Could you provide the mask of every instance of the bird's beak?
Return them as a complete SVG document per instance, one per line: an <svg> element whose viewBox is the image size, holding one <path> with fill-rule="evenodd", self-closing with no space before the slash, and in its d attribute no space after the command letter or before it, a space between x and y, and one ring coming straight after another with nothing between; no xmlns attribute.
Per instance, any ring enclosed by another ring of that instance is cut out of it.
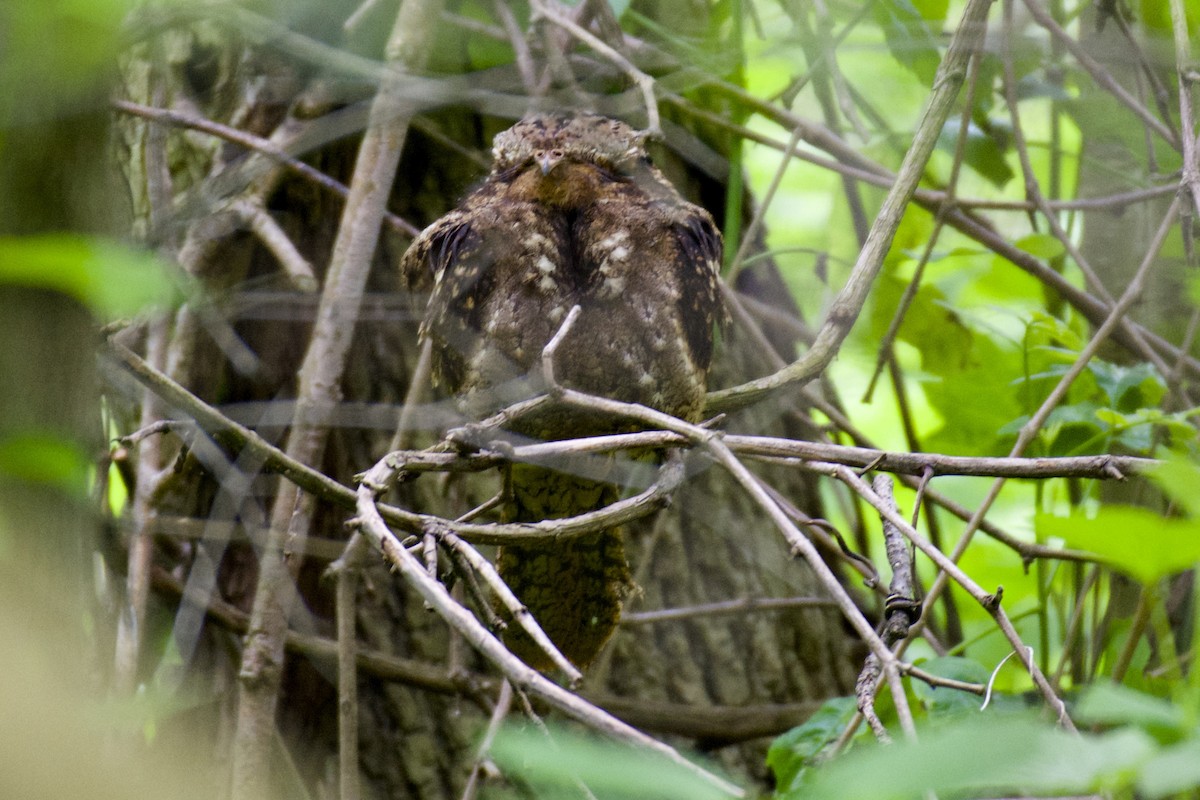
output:
<svg viewBox="0 0 1200 800"><path fill-rule="evenodd" d="M548 175L561 160L561 155L553 152L540 152L535 155L535 160L539 167L543 175Z"/></svg>

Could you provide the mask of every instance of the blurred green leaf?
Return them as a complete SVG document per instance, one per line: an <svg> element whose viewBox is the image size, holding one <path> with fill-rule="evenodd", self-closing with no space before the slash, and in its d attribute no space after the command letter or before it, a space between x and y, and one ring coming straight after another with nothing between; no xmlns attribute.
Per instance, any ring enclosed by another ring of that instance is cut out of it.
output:
<svg viewBox="0 0 1200 800"><path fill-rule="evenodd" d="M1060 80L1049 79L1043 71L1023 75L1018 81L1017 96L1019 100L1039 98L1047 98L1062 101L1068 101L1073 99L1073 95L1064 89Z"/></svg>
<svg viewBox="0 0 1200 800"><path fill-rule="evenodd" d="M1045 453L1050 456L1063 457L1102 452L1106 449L1103 446L1108 428L1102 424L1097 414L1100 407L1091 402L1081 402L1056 407L1049 416L1042 432L1043 441L1047 443Z"/></svg>
<svg viewBox="0 0 1200 800"><path fill-rule="evenodd" d="M1200 738L1193 737L1174 746L1164 749L1143 765L1137 783L1138 790L1147 797L1156 798L1179 793L1200 786Z"/></svg>
<svg viewBox="0 0 1200 800"><path fill-rule="evenodd" d="M20 480L59 488L72 497L82 498L86 496L89 470L91 466L86 454L78 445L52 433L27 432L0 437L0 475Z"/></svg>
<svg viewBox="0 0 1200 800"><path fill-rule="evenodd" d="M1018 350L999 338L978 332L972 337L970 347L962 361L922 359L926 369L938 375L940 380L926 384L924 388L929 401L942 417L943 425L926 439L925 446L932 451L959 454L987 455L996 453L1004 425L1018 414L1019 407L1007 379L1019 370Z"/></svg>
<svg viewBox="0 0 1200 800"><path fill-rule="evenodd" d="M766 764L773 770L778 791L789 791L799 786L807 771L816 761L817 757L840 735L856 712L856 700L852 697L830 698L805 722L776 738L769 747Z"/></svg>
<svg viewBox="0 0 1200 800"><path fill-rule="evenodd" d="M1151 756L1155 745L1144 732L1126 729L1098 736L1070 734L1028 715L1003 716L979 714L919 732L919 741L859 748L814 772L802 791L788 796L790 800L903 800L923 797L927 794L1003 796L1013 794L1083 793L1132 782L1139 764Z"/></svg>
<svg viewBox="0 0 1200 800"><path fill-rule="evenodd" d="M1014 173L1006 160L1007 142L982 130L972 122L969 126L963 152L963 159L967 165L998 188L1003 188L1012 178ZM943 127L938 140L937 148L951 155L955 153L961 129L961 116L952 116Z"/></svg>
<svg viewBox="0 0 1200 800"><path fill-rule="evenodd" d="M1160 514L1145 508L1115 505L1100 507L1094 518L1062 517L1039 513L1035 518L1035 526L1040 536L1062 538L1069 546L1095 553L1116 568L1131 575L1144 583L1151 583L1164 576L1176 573L1195 565L1200 559L1200 521L1164 517Z"/></svg>
<svg viewBox="0 0 1200 800"><path fill-rule="evenodd" d="M503 728L492 746L491 755L506 773L519 776L537 789L569 789L575 792L578 782L584 783L598 800L642 799L651 800L715 800L729 797L723 791L694 773L654 753L611 742L567 732L561 729L553 730L551 740L542 732L527 726L508 725Z"/></svg>
<svg viewBox="0 0 1200 800"><path fill-rule="evenodd" d="M1166 384L1152 363L1145 362L1129 366L1116 364L1099 359L1093 359L1089 364L1089 368L1096 380L1097 385L1105 392L1112 407L1120 411L1130 412L1146 406L1156 406L1166 394Z"/></svg>
<svg viewBox="0 0 1200 800"><path fill-rule="evenodd" d="M0 282L51 289L73 296L88 306L99 316L111 318L137 313L150 305L169 303L174 293L166 264L154 254L109 240L62 233L21 237L0 237Z"/></svg>
<svg viewBox="0 0 1200 800"><path fill-rule="evenodd" d="M1030 254L1046 260L1057 258L1065 253L1065 249L1062 243L1055 237L1049 234L1039 233L1033 233L1014 241L1014 245Z"/></svg>
<svg viewBox="0 0 1200 800"><path fill-rule="evenodd" d="M940 58L936 40L921 14L910 0L879 0L873 4L873 13L883 32L890 53L896 61L911 71L927 86L932 86Z"/></svg>
<svg viewBox="0 0 1200 800"><path fill-rule="evenodd" d="M104 101L103 84L116 74L116 55L120 44L120 25L134 4L129 0L42 0L38 2L14 2L0 4L0 29L3 33L3 45L0 49L0 124L25 124L50 118L66 111L76 112Z"/></svg>
<svg viewBox="0 0 1200 800"><path fill-rule="evenodd" d="M1200 518L1200 466L1193 461L1175 455L1150 472L1148 477L1173 500L1181 505L1192 518Z"/></svg>
<svg viewBox="0 0 1200 800"><path fill-rule="evenodd" d="M1099 725L1134 725L1147 731L1166 741L1176 741L1187 732L1188 726L1187 716L1180 707L1166 700L1120 685L1104 682L1100 682L1087 688L1075 707L1073 715L1077 722Z"/></svg>
<svg viewBox="0 0 1200 800"><path fill-rule="evenodd" d="M913 0L913 6L927 23L932 27L940 27L945 20L949 5L948 0Z"/></svg>

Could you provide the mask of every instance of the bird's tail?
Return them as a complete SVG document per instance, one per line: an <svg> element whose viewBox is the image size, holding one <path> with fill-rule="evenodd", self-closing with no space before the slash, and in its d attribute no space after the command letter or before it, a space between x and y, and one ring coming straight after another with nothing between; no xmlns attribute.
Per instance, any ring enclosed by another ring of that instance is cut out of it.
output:
<svg viewBox="0 0 1200 800"><path fill-rule="evenodd" d="M552 640L572 663L585 668L595 657L616 628L623 600L633 586L620 527L565 540L528 545L505 546L499 551L498 564L499 573ZM512 503L508 517L513 521L531 522L572 516L605 507L619 497L616 485L538 466L520 464L512 468ZM541 670L551 667L549 659L519 627L511 624L506 634L506 644L527 663Z"/></svg>

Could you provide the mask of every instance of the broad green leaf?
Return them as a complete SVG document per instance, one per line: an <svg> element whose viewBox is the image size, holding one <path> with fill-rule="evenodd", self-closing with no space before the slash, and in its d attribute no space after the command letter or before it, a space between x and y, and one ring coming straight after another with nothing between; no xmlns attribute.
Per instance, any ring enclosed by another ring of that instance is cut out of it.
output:
<svg viewBox="0 0 1200 800"><path fill-rule="evenodd" d="M874 16L882 30L890 53L896 61L911 71L927 86L932 86L940 58L936 40L922 16L910 0L878 0L873 5Z"/></svg>
<svg viewBox="0 0 1200 800"><path fill-rule="evenodd" d="M915 206L910 206L904 213L898 226L885 260L886 267L894 267L912 258L911 253L923 250L933 232L932 217L925 211Z"/></svg>
<svg viewBox="0 0 1200 800"><path fill-rule="evenodd" d="M91 465L83 450L78 445L52 433L26 432L0 437L0 476L59 488L70 496L81 498L86 496L89 469Z"/></svg>
<svg viewBox="0 0 1200 800"><path fill-rule="evenodd" d="M913 5L923 19L933 27L940 27L945 20L949 5L948 0L913 0Z"/></svg>
<svg viewBox="0 0 1200 800"><path fill-rule="evenodd" d="M918 741L860 748L812 773L802 792L786 796L790 800L905 800L928 794L1000 796L1032 794L1083 793L1132 783L1138 766L1153 754L1153 741L1141 731L1125 729L1098 736L1070 734L1027 715L1002 716L979 714L920 732Z"/></svg>
<svg viewBox="0 0 1200 800"><path fill-rule="evenodd" d="M53 117L66 109L76 112L103 102L96 93L106 93L105 82L116 75L116 56L121 45L120 32L123 19L134 5L130 0L43 0L39 2L4 3L0 10L0 28L3 32L4 46L0 48L0 127L9 124L27 124Z"/></svg>
<svg viewBox="0 0 1200 800"><path fill-rule="evenodd" d="M550 740L543 732L527 727L510 725L503 728L493 744L491 755L506 772L520 776L534 787L549 790L569 790L575 795L579 781L586 785L599 800L708 800L729 797L725 792L695 773L654 753L561 730L552 731ZM546 797L559 795L538 793Z"/></svg>
<svg viewBox="0 0 1200 800"><path fill-rule="evenodd" d="M1150 472L1148 477L1173 500L1182 506L1192 518L1200 518L1200 466L1191 460L1176 456L1168 460Z"/></svg>
<svg viewBox="0 0 1200 800"><path fill-rule="evenodd" d="M1041 311L1032 311L1026 327L1025 344L1031 349L1042 347L1048 350L1054 349L1064 353L1068 362L1073 362L1085 344L1083 337L1075 329L1059 318Z"/></svg>
<svg viewBox="0 0 1200 800"><path fill-rule="evenodd" d="M1134 725L1168 741L1176 741L1186 733L1188 725L1187 717L1182 708L1164 699L1123 686L1105 682L1099 682L1085 690L1072 715L1077 722L1109 726L1124 725Z"/></svg>
<svg viewBox="0 0 1200 800"><path fill-rule="evenodd" d="M1156 406L1166 394L1166 384L1152 364L1146 362L1130 366L1119 365L1099 359L1095 359L1088 364L1098 386L1105 392L1112 407L1120 411L1129 412L1147 406Z"/></svg>
<svg viewBox="0 0 1200 800"><path fill-rule="evenodd" d="M1019 352L1004 341L982 333L972 336L969 354L957 364L951 361L931 362L926 358L924 365L927 370L940 376L940 381L927 384L924 388L930 403L943 418L943 426L924 443L930 451L982 455L996 453L1002 426L1021 411L1008 384L1009 377L1019 371Z"/></svg>
<svg viewBox="0 0 1200 800"><path fill-rule="evenodd" d="M817 756L840 735L856 711L856 703L854 697L840 697L826 700L818 710L802 724L779 736L772 742L767 755L767 764L773 771L779 791L786 791L798 786L801 779L814 763Z"/></svg>
<svg viewBox="0 0 1200 800"><path fill-rule="evenodd" d="M1039 513L1034 520L1039 536L1061 538L1072 547L1095 553L1113 566L1145 583L1151 583L1164 576L1176 573L1195 565L1200 559L1200 520L1170 518L1141 507L1110 505L1100 508L1095 517L1061 517Z"/></svg>
<svg viewBox="0 0 1200 800"><path fill-rule="evenodd" d="M117 317L136 313L149 305L171 302L173 291L166 265L154 254L113 241L70 234L48 234L22 237L0 237L0 282L55 290L75 297L103 317Z"/></svg>
<svg viewBox="0 0 1200 800"><path fill-rule="evenodd" d="M1065 254L1065 247L1057 238L1049 234L1035 233L1026 236L1014 242L1017 247L1039 258L1050 260Z"/></svg>
<svg viewBox="0 0 1200 800"><path fill-rule="evenodd" d="M963 152L963 161L976 172L998 188L1002 188L1012 179L1014 172L1005 159L1008 143L1004 137L990 135L971 122L968 130ZM937 145L939 149L951 155L955 153L961 129L961 118L953 115L943 127Z"/></svg>
<svg viewBox="0 0 1200 800"><path fill-rule="evenodd" d="M1062 86L1061 81L1047 79L1046 74L1039 72L1023 75L1018 81L1017 96L1019 100L1039 98L1048 98L1063 101L1070 101L1074 96Z"/></svg>
<svg viewBox="0 0 1200 800"><path fill-rule="evenodd" d="M1137 783L1138 791L1151 799L1175 794L1200 787L1200 738L1193 737L1174 746L1164 749L1143 765Z"/></svg>
<svg viewBox="0 0 1200 800"><path fill-rule="evenodd" d="M1058 456L1067 456L1103 452L1102 445L1108 429L1101 425L1097 415L1098 406L1091 402L1057 406L1050 414L1039 435L1045 447L1045 455ZM1016 435L1029 420L1029 415L1022 415L1005 424L999 431L1005 435Z"/></svg>

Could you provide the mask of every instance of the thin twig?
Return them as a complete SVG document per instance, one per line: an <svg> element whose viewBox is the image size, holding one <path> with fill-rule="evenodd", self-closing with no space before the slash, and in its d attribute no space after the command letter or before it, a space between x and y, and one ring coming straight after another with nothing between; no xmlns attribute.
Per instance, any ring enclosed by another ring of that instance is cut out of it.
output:
<svg viewBox="0 0 1200 800"><path fill-rule="evenodd" d="M535 619L503 580L494 566L473 547L457 536L436 526L431 528L434 534L465 559L470 566L484 581L518 624L550 659L553 664L567 676L571 689L577 688L582 680L582 674L566 658L550 639Z"/></svg>
<svg viewBox="0 0 1200 800"><path fill-rule="evenodd" d="M956 138L954 155L948 180L945 201L939 205L934 215L933 226L912 276L902 295L887 329L880 342L875 365L863 395L863 403L870 403L874 388L886 362L893 357L895 340L920 287L924 272L940 236L948 214L954 207L960 173L974 109L974 100L982 58L976 55L970 63L970 73L959 123L960 129Z"/></svg>
<svg viewBox="0 0 1200 800"><path fill-rule="evenodd" d="M318 290L319 284L311 265L300 253L288 235L269 213L262 208L259 204L245 201L238 201L233 204L233 210L272 254L283 268L289 283L299 292L312 293Z"/></svg>
<svg viewBox="0 0 1200 800"><path fill-rule="evenodd" d="M171 109L157 108L119 99L111 103L116 110L166 125L194 129L240 145L254 152L261 153L297 174L344 198L348 195L349 189L345 185L290 154L272 141L206 118ZM384 220L391 228L408 236L415 237L420 233L420 229L391 212L385 211Z"/></svg>
<svg viewBox="0 0 1200 800"><path fill-rule="evenodd" d="M136 688L144 638L147 627L147 607L153 557L153 541L149 528L155 516L154 497L165 474L165 449L161 437L152 436L141 439L137 444L136 481L130 511L135 526L129 541L124 603L118 622L114 652L115 688L119 697L131 697ZM154 126L148 126L144 154L148 214L147 225L151 236L160 236L166 221L163 216L171 207L172 185L165 134ZM160 312L147 324L146 359L156 369L165 369L167 365L170 322L166 312ZM164 415L163 404L153 391L148 388L142 391L139 430L146 430L160 424ZM162 53L155 60L152 91L159 101L166 94Z"/></svg>
<svg viewBox="0 0 1200 800"><path fill-rule="evenodd" d="M580 315L582 310L580 305L574 305L569 312L557 331L543 349L541 357L542 371L543 378L547 387L552 390L558 386L554 369L554 358L558 348L569 332Z"/></svg>
<svg viewBox="0 0 1200 800"><path fill-rule="evenodd" d="M494 710L478 747L475 760L460 800L474 800L477 792L480 778L489 762L488 756L495 738L512 705L513 691L511 683L504 679L501 683Z"/></svg>
<svg viewBox="0 0 1200 800"><path fill-rule="evenodd" d="M791 598L748 598L694 605L686 607L627 613L622 615L620 622L621 626L629 626L668 622L725 615L738 615L760 611L783 611L801 608L819 607L823 608L836 607L835 603L832 599L817 597L793 597Z"/></svg>
<svg viewBox="0 0 1200 800"><path fill-rule="evenodd" d="M359 561L366 544L362 536L355 535L333 570L336 582L336 620L338 651L338 708L339 800L357 800L360 794L359 775L359 751L357 641L357 593Z"/></svg>
<svg viewBox="0 0 1200 800"><path fill-rule="evenodd" d="M630 77L642 93L647 115L647 132L652 136L660 136L662 131L655 93L655 82L653 78L636 67L624 56L595 35L568 17L563 15L544 0L531 0L531 7L537 16L547 19L590 47L597 53L613 63Z"/></svg>
<svg viewBox="0 0 1200 800"><path fill-rule="evenodd" d="M881 515L887 556L892 572L889 595L885 609L885 617L881 638L889 649L906 637L920 607L914 598L913 570L909 553L901 533L887 516ZM859 711L881 741L888 742L890 738L874 710L876 692L882 678L886 679L893 694L904 695L903 687L899 682L895 661L886 665L872 652L867 658L856 682L856 698ZM874 490L883 504L896 514L891 479L879 474L874 481ZM907 703L897 705L898 719L907 737L915 738L915 726Z"/></svg>

